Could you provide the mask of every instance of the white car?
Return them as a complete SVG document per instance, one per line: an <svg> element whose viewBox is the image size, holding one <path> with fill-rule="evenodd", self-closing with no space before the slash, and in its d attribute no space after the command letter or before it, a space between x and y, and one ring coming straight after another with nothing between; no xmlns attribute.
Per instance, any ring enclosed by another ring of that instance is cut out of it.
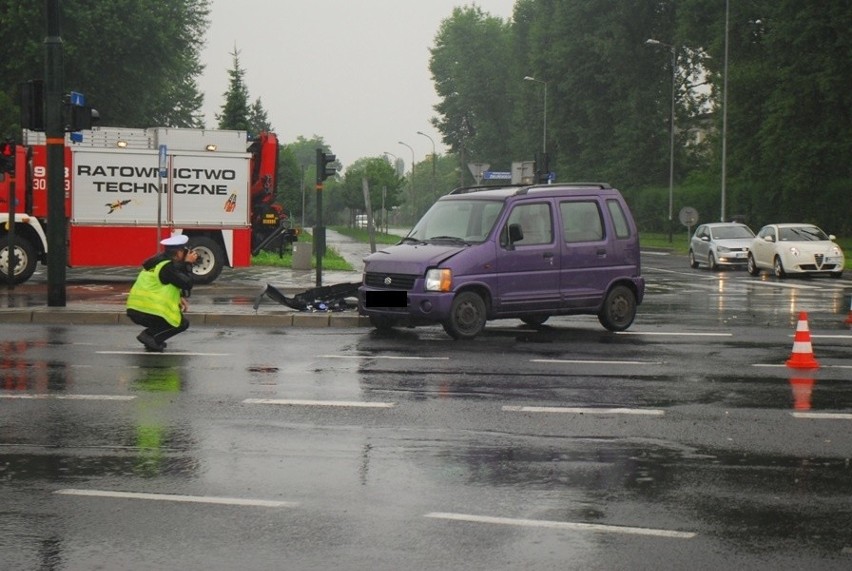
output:
<svg viewBox="0 0 852 571"><path fill-rule="evenodd" d="M705 264L712 270L716 270L722 267L746 267L749 248L755 236L753 231L744 224L731 222L727 223L720 222L703 224L697 227L690 241L689 256L689 263L692 268L698 268L700 264Z"/></svg>
<svg viewBox="0 0 852 571"><path fill-rule="evenodd" d="M814 224L788 223L786 224L771 224L763 227L758 233L749 250L747 268L750 274L757 275L763 270L772 271L777 278L783 278L789 275L829 275L835 278L841 277L845 263L843 251L834 241L836 236L828 235Z"/></svg>

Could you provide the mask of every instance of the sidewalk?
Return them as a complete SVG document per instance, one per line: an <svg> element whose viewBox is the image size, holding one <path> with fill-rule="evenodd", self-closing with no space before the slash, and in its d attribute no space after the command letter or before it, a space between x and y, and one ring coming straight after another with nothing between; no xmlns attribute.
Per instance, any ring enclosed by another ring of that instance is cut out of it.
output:
<svg viewBox="0 0 852 571"><path fill-rule="evenodd" d="M264 295L255 311L254 305L268 283L289 297L316 287L316 271L268 267L224 268L221 275L213 284L194 286L187 315L192 325L267 327L356 327L369 326L368 320L358 315L355 309L338 312L300 312L278 303ZM66 272L66 305L62 307L48 307L47 275L45 266L41 266L27 283L10 288L0 284L0 323L76 324L124 324L136 326L124 315L126 296L138 272L137 268L114 267L94 268L68 268ZM361 282L363 267L362 258L370 253L370 244L360 243L331 230L327 230L327 243L341 254L353 267L353 271L322 271L321 286Z"/></svg>

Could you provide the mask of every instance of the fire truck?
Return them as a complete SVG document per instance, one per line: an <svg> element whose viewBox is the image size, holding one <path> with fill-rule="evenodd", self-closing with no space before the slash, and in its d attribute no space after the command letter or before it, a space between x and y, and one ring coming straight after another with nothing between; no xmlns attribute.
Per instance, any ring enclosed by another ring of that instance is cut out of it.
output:
<svg viewBox="0 0 852 571"><path fill-rule="evenodd" d="M159 240L177 232L189 236L188 246L199 252L199 261L192 267L196 283L212 283L225 266L244 267L250 264L251 255L275 238L289 243L297 239L282 206L275 202L279 145L275 133L263 133L249 141L245 131L168 128L131 129L112 127L97 127L66 136L64 186L68 266L137 266L160 249ZM12 283L23 283L33 275L38 261L45 264L49 254L46 228L48 224L47 150L44 132L23 131L23 145L4 145L7 172L0 182L0 283L11 274ZM14 245L13 271L9 273L10 243Z"/></svg>

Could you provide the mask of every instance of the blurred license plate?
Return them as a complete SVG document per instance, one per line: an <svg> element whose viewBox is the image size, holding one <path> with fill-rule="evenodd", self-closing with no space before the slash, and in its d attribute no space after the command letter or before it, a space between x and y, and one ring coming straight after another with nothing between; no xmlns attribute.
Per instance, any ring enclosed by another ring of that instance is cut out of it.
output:
<svg viewBox="0 0 852 571"><path fill-rule="evenodd" d="M386 291L365 291L365 307L407 307L407 293L403 290L388 290Z"/></svg>

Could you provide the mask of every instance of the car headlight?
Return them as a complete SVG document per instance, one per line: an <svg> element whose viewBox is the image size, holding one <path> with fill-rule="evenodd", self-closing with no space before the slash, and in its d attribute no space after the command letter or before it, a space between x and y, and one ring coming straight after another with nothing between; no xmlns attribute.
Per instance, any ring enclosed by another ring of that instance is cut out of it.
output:
<svg viewBox="0 0 852 571"><path fill-rule="evenodd" d="M730 248L723 246L719 245L721 246L717 246L717 251L721 253L728 253L732 251Z"/></svg>
<svg viewBox="0 0 852 571"><path fill-rule="evenodd" d="M835 256L839 256L842 255L839 247L833 247L831 250L831 255Z"/></svg>
<svg viewBox="0 0 852 571"><path fill-rule="evenodd" d="M432 291L447 292L452 290L452 271L448 269L433 268L426 271L425 288L428 291Z"/></svg>
<svg viewBox="0 0 852 571"><path fill-rule="evenodd" d="M789 250L790 254L797 257L800 255L798 248L794 247L790 247Z"/></svg>

